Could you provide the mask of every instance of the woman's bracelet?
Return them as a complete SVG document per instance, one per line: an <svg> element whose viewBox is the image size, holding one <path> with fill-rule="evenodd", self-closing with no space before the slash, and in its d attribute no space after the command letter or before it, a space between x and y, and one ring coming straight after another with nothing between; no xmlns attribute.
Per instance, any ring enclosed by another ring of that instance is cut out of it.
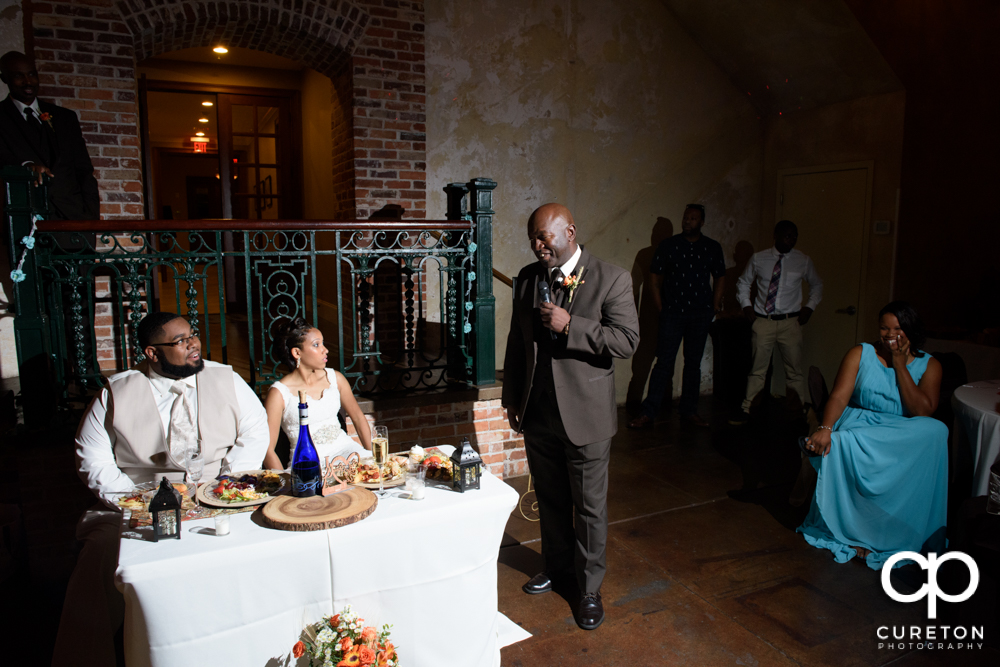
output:
<svg viewBox="0 0 1000 667"><path fill-rule="evenodd" d="M832 427L823 425L817 426L817 430L827 430L832 432Z"/></svg>

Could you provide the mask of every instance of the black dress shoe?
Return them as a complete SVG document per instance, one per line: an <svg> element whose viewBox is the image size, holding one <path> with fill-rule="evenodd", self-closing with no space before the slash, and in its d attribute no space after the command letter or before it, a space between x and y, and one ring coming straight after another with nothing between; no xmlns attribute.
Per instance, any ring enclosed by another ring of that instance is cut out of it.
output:
<svg viewBox="0 0 1000 667"><path fill-rule="evenodd" d="M527 594L536 595L550 592L553 588L553 583L552 578L544 571L536 575L522 586L522 590Z"/></svg>
<svg viewBox="0 0 1000 667"><path fill-rule="evenodd" d="M593 630L600 626L604 620L605 616L600 592L584 594L579 603L575 617L575 619L579 627L585 630Z"/></svg>

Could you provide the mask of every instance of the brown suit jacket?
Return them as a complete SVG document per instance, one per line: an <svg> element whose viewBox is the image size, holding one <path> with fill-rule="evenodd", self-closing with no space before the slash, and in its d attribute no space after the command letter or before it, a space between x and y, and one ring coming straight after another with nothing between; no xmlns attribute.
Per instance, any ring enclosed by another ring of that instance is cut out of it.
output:
<svg viewBox="0 0 1000 667"><path fill-rule="evenodd" d="M562 305L572 316L568 337L560 334L552 362L554 387L565 430L573 444L580 446L608 439L616 433L618 424L614 375L614 358L630 358L639 343L639 329L630 276L624 269L596 258L583 248L576 273L583 267L581 278L584 282L576 289L571 304L564 299ZM533 382L538 343L535 339L535 321L539 319L537 283L545 277L544 267L538 262L522 268L518 276L504 364L502 406L516 410L522 421L532 406L527 405ZM518 432L522 424L510 424Z"/></svg>

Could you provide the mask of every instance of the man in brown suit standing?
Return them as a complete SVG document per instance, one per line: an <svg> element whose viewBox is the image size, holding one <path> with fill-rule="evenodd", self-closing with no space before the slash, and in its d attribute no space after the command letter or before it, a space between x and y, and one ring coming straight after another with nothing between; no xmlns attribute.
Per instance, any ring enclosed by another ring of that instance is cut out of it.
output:
<svg viewBox="0 0 1000 667"><path fill-rule="evenodd" d="M576 582L580 594L573 613L580 628L592 631L605 620L600 591L606 568L608 466L611 438L618 429L613 360L631 356L639 343L638 324L629 272L592 256L576 242L576 228L571 212L560 204L546 204L535 211L528 220L528 238L538 262L522 268L518 276L504 366L503 406L507 409L511 427L524 435L529 466L534 475L541 522L542 548L546 568L522 587L527 594L541 594L564 582ZM552 285L550 297L543 283Z"/></svg>

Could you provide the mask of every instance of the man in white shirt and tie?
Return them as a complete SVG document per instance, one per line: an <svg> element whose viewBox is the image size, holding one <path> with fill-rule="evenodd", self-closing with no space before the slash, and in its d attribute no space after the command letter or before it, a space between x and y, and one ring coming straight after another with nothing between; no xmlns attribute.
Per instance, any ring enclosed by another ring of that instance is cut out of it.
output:
<svg viewBox="0 0 1000 667"><path fill-rule="evenodd" d="M749 420L749 412L752 402L764 387L773 350L776 345L783 361L787 386L798 394L800 400L807 403L808 395L802 364L802 339L801 326L806 324L822 297L822 281L816 272L811 259L800 251L794 249L798 236L797 226L787 219L777 222L774 231L775 247L754 254L737 283L737 299L745 314L752 322L753 363L747 382L746 397L741 406L728 421L732 425L743 425ZM809 284L808 301L803 306L802 287L803 280ZM751 285L755 282L758 294L752 304L750 298Z"/></svg>
<svg viewBox="0 0 1000 667"><path fill-rule="evenodd" d="M75 441L79 475L104 504L87 512L78 524L77 537L85 543L69 585L52 664L115 664L113 637L123 620L124 602L114 585L120 517L116 500L142 483L166 477L176 482L184 479L186 453L193 449L200 450L205 463L204 479L212 479L221 473L260 469L270 441L266 413L256 393L228 366L201 359L201 343L185 319L173 313L155 312L146 316L137 327L137 337L146 360L134 368L113 376L91 404L82 421Z"/></svg>

